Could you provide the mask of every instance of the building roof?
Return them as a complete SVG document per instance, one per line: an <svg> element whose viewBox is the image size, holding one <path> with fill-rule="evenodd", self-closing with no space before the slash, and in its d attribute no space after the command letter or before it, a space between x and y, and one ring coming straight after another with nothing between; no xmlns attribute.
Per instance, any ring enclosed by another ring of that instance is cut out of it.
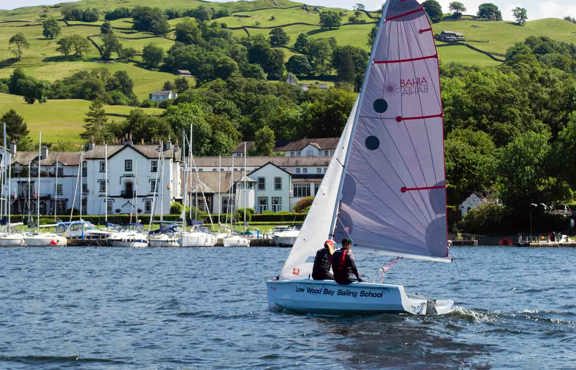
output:
<svg viewBox="0 0 576 370"><path fill-rule="evenodd" d="M230 171L222 171L220 177L218 172L194 172L188 179L188 192L195 193L201 192L210 193L217 193L220 188L220 192L225 193L229 191L231 186L231 176L234 184L235 183L242 179L242 171L234 171L233 176ZM220 179L220 187L217 185Z"/></svg>
<svg viewBox="0 0 576 370"><path fill-rule="evenodd" d="M276 157L262 156L248 156L246 159L246 165L251 168L263 166L269 162L281 168L292 167L324 167L329 165L331 158L329 157L292 157L280 156ZM206 167L218 168L219 162L219 157L211 156L205 157L194 157L194 160L197 167L207 168ZM222 165L224 167L231 167L233 157L221 157ZM241 168L244 164L244 159L234 158L234 164L236 168Z"/></svg>
<svg viewBox="0 0 576 370"><path fill-rule="evenodd" d="M249 152L254 148L255 141L241 141L233 151L233 153L238 153L243 154L244 152L244 145L246 142L246 151Z"/></svg>
<svg viewBox="0 0 576 370"><path fill-rule="evenodd" d="M174 92L170 90L163 90L161 91L157 91L150 93L150 95L161 96L170 96Z"/></svg>
<svg viewBox="0 0 576 370"><path fill-rule="evenodd" d="M338 137L333 137L331 138L305 138L292 142L280 147L275 148L275 151L279 151L283 152L290 151L298 151L304 149L306 146L311 145L316 147L321 150L334 150L337 146L339 139Z"/></svg>
<svg viewBox="0 0 576 370"><path fill-rule="evenodd" d="M43 159L40 163L41 165L48 166L55 165L56 162L60 163L67 166L75 166L79 165L80 161L80 153L74 152L50 152L49 150L47 158ZM36 151L25 152L21 151L16 153L13 159L13 163L16 163L27 166L30 162L36 163L38 156L38 152Z"/></svg>
<svg viewBox="0 0 576 370"><path fill-rule="evenodd" d="M84 158L88 160L95 159L105 159L105 154L107 149L108 158L110 158L129 146L130 147L141 154L145 157L151 159L158 159L161 148L159 144L153 145L143 145L126 144L122 145L108 145L106 150L105 145L96 145L84 153ZM180 159L180 151L175 145L172 149L167 147L164 151L164 159L172 158L176 160Z"/></svg>

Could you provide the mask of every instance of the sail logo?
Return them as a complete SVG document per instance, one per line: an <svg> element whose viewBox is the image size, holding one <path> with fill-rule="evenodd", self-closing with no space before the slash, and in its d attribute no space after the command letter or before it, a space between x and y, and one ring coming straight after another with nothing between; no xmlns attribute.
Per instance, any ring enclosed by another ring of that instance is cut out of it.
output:
<svg viewBox="0 0 576 370"><path fill-rule="evenodd" d="M417 77L405 79L400 79L400 91L401 95L409 95L424 94L429 92L429 85L428 81L426 77L422 76L423 77Z"/></svg>

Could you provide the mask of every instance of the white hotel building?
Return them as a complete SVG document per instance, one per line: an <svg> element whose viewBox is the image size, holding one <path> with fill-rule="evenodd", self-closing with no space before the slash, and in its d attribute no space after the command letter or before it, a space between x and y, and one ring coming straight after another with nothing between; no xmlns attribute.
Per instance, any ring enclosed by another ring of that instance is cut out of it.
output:
<svg viewBox="0 0 576 370"><path fill-rule="evenodd" d="M301 198L315 195L329 163L337 141L333 139L316 139L324 141L323 147L307 139L286 145L285 156L265 157L258 156L248 157L197 157L187 160L190 169L186 175L179 148L169 144L162 147L158 145L90 145L84 153L66 152L49 152L44 148L40 165L40 180L38 184L38 152L17 152L12 159L12 176L10 184L11 208L13 214L24 214L36 208L38 194L41 214L48 215L52 214L65 215L73 208L85 214L122 214L131 213L144 214L169 212L171 202L182 202L185 190L189 204L214 213L225 213L241 208L252 208L258 213L269 211L290 211ZM8 185L1 192L8 195ZM184 185L183 178L188 178L188 183Z"/></svg>

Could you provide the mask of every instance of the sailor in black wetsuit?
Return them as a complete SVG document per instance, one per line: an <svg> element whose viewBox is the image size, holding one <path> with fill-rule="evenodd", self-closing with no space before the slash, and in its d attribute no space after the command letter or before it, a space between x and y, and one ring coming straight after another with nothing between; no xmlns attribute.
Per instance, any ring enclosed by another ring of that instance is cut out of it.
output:
<svg viewBox="0 0 576 370"><path fill-rule="evenodd" d="M333 280L334 278L330 270L332 263L332 255L334 251L334 241L330 240L326 240L323 248L318 250L315 257L313 268L312 276L314 280Z"/></svg>
<svg viewBox="0 0 576 370"><path fill-rule="evenodd" d="M334 272L334 280L340 284L349 284L355 281L361 282L364 281L360 278L351 249L352 243L350 239L342 239L342 248L336 251L332 257L332 268Z"/></svg>

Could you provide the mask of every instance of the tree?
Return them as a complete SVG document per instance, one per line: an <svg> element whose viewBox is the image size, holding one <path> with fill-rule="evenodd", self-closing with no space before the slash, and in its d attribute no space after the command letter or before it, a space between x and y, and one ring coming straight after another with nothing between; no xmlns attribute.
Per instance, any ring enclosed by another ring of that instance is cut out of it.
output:
<svg viewBox="0 0 576 370"><path fill-rule="evenodd" d="M308 54L310 46L310 42L307 34L303 33L300 33L297 37L296 41L294 45L294 50L300 53L304 54Z"/></svg>
<svg viewBox="0 0 576 370"><path fill-rule="evenodd" d="M46 19L42 22L43 30L43 36L49 39L53 39L56 38L59 34L61 30L61 29L56 19L52 17Z"/></svg>
<svg viewBox="0 0 576 370"><path fill-rule="evenodd" d="M164 57L164 50L160 47L153 44L149 44L143 48L142 57L144 64L151 68L158 67L162 61Z"/></svg>
<svg viewBox="0 0 576 370"><path fill-rule="evenodd" d="M133 48L122 48L118 54L119 54L119 59L126 61L131 59L135 57L137 54L137 50Z"/></svg>
<svg viewBox="0 0 576 370"><path fill-rule="evenodd" d="M498 7L494 4L490 3L484 3L479 6L477 16L482 19L489 20L501 21L502 20L502 16L500 11Z"/></svg>
<svg viewBox="0 0 576 370"><path fill-rule="evenodd" d="M94 100L91 104L84 120L86 123L84 126L85 131L79 135L80 137L96 144L103 144L110 140L112 136L109 130L107 117L102 102L99 100Z"/></svg>
<svg viewBox="0 0 576 370"><path fill-rule="evenodd" d="M133 24L133 28L139 31L146 31L151 32L158 35L162 35L168 33L170 29L167 19L162 10L158 8L142 7L136 7L132 10Z"/></svg>
<svg viewBox="0 0 576 370"><path fill-rule="evenodd" d="M340 27L341 23L341 19L340 15L337 11L327 10L326 11L322 11L320 14L320 24L322 29L337 29Z"/></svg>
<svg viewBox="0 0 576 370"><path fill-rule="evenodd" d="M525 24L527 19L528 19L527 15L527 11L525 8L517 7L513 9L513 15L516 21L516 24L520 25L524 25Z"/></svg>
<svg viewBox="0 0 576 370"><path fill-rule="evenodd" d="M436 0L427 0L422 3L422 7L423 7L430 18L430 19L432 23L437 23L441 21L443 16L443 14L441 6Z"/></svg>
<svg viewBox="0 0 576 370"><path fill-rule="evenodd" d="M29 44L24 34L19 32L11 37L9 40L9 48L11 49L12 53L14 53L17 59L17 60L21 60L21 58L23 54L23 49L25 49L29 48Z"/></svg>
<svg viewBox="0 0 576 370"><path fill-rule="evenodd" d="M311 41L310 47L310 51L308 56L311 64L313 68L315 74L320 75L327 74L330 70L335 42L325 39L315 39Z"/></svg>
<svg viewBox="0 0 576 370"><path fill-rule="evenodd" d="M105 21L100 27L100 33L103 35L108 34L113 32L112 26L110 22L109 21Z"/></svg>
<svg viewBox="0 0 576 370"><path fill-rule="evenodd" d="M121 44L117 38L113 33L109 33L105 34L102 34L101 37L103 41L102 51L101 55L102 59L107 60L111 59L112 52L115 52L119 55L122 48Z"/></svg>
<svg viewBox="0 0 576 370"><path fill-rule="evenodd" d="M194 20L188 20L177 24L175 28L175 37L176 41L181 42L185 44L203 44L204 42L201 31Z"/></svg>
<svg viewBox="0 0 576 370"><path fill-rule="evenodd" d="M313 70L307 56L298 54L291 56L286 65L287 70L292 73L299 77L303 77L307 76L311 74Z"/></svg>
<svg viewBox="0 0 576 370"><path fill-rule="evenodd" d="M271 46L276 47L282 47L287 45L290 39L286 32L285 32L283 28L279 27L275 28L273 28L269 33L269 38Z"/></svg>
<svg viewBox="0 0 576 370"><path fill-rule="evenodd" d="M499 156L498 165L498 176L497 180L500 197L506 206L513 207L517 213L528 212L531 203L549 203L553 201L565 201L569 195L569 188L565 182L550 174L549 167L551 150L549 133L544 132L538 133L528 131L522 133L503 148Z"/></svg>
<svg viewBox="0 0 576 370"><path fill-rule="evenodd" d="M461 17L463 12L466 11L464 4L458 1L454 1L449 4L449 8L452 12L453 10L453 15L455 18L459 18Z"/></svg>
<svg viewBox="0 0 576 370"><path fill-rule="evenodd" d="M259 155L270 156L273 152L275 144L275 135L273 130L269 126L265 126L255 132L255 148L256 152L255 154Z"/></svg>
<svg viewBox="0 0 576 370"><path fill-rule="evenodd" d="M75 57L82 57L90 49L90 45L87 39L77 34L75 34L70 36L62 38L57 42L58 46L57 51L61 52L66 57L73 55Z"/></svg>
<svg viewBox="0 0 576 370"><path fill-rule="evenodd" d="M338 81L352 84L358 90L363 80L365 67L368 57L368 53L362 49L351 46L345 46L343 47L337 47L334 51L332 59L332 64L337 71Z"/></svg>
<svg viewBox="0 0 576 370"><path fill-rule="evenodd" d="M353 92L334 88L334 89L314 91L309 94L313 101L305 106L303 114L303 119L305 123L304 132L299 133L301 137L305 136L312 137L336 137L340 135L354 103L356 96Z"/></svg>
<svg viewBox="0 0 576 370"><path fill-rule="evenodd" d="M31 149L31 141L29 137L29 132L27 128L27 125L22 117L15 110L11 109L0 118L0 122L2 122L6 124L7 135L10 142L15 142L19 150L24 150Z"/></svg>
<svg viewBox="0 0 576 370"><path fill-rule="evenodd" d="M181 93L185 91L190 87L188 81L189 80L185 77L179 77L174 80L174 84L175 88L178 93Z"/></svg>

